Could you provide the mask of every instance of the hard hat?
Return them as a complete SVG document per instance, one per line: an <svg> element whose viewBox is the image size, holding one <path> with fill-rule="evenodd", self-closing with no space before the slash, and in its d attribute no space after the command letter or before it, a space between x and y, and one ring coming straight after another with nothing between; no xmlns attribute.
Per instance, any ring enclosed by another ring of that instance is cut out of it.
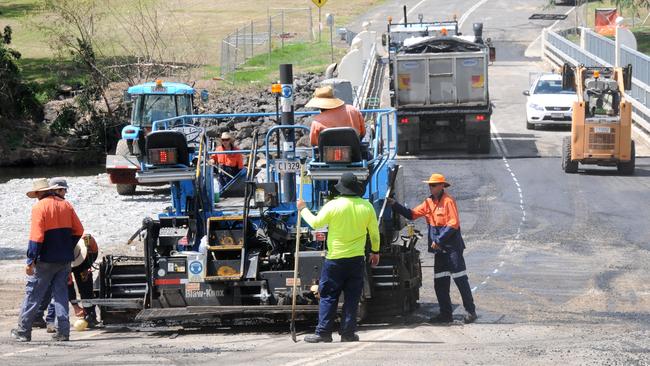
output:
<svg viewBox="0 0 650 366"><path fill-rule="evenodd" d="M436 184L443 183L445 187L449 187L450 185L442 174L437 173L433 173L430 177L429 180L423 181L424 183L431 184Z"/></svg>
<svg viewBox="0 0 650 366"><path fill-rule="evenodd" d="M77 331L83 331L87 330L88 326L88 322L84 319L78 319L74 322L73 326L73 330L74 329Z"/></svg>

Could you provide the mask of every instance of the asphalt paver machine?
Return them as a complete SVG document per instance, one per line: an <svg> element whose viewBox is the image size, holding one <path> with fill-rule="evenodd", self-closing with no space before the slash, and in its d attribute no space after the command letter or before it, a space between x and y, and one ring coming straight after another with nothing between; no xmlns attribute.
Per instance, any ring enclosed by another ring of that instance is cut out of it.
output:
<svg viewBox="0 0 650 366"><path fill-rule="evenodd" d="M142 257L107 256L103 260L99 272L100 294L97 300L104 323L118 323L131 321L166 322L220 323L245 318L288 319L295 282L298 319L317 315L319 301L318 284L326 252L327 230L314 230L306 224L297 225L296 199L302 183L302 198L312 211L316 211L336 194L334 185L344 172L353 172L365 185L365 196L380 214L381 260L377 267L366 266L360 316L393 316L407 314L417 307L422 278L419 252L415 247L418 234L412 230L403 230L406 222L384 205L386 195L394 193L397 199L403 199L404 187L402 171L394 159L397 151L395 113L391 108L361 111L374 123L374 134L361 141L354 130L349 128L331 128L320 133L319 146L296 148L295 135L299 129L308 134L308 127L294 124L294 116L313 112L293 113L291 65L281 65L281 119L275 127L255 130L252 149L237 151L248 156L247 169L216 197L213 166L207 163L211 155L229 152L209 151L210 140L202 131L197 138L199 145L189 160L186 135L174 125L195 126L258 117L272 118L276 115L255 113L181 116L154 122L155 131L145 137L146 160L137 176L143 182L168 181L171 185L171 206L155 218L145 218L143 222L144 247ZM297 278L294 282L295 252L299 257ZM266 166L258 170L258 157L266 159ZM273 144L271 136L280 136ZM301 227L297 244L297 227Z"/></svg>

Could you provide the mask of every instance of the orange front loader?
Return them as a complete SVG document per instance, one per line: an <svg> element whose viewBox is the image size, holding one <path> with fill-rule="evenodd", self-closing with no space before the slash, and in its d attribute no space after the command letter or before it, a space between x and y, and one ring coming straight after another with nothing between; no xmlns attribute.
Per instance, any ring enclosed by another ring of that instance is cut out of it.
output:
<svg viewBox="0 0 650 366"><path fill-rule="evenodd" d="M582 65L575 67L565 64L562 70L563 88L568 89L575 89L579 99L573 105L571 137L564 137L562 151L562 169L568 173L577 173L579 164L591 164L603 166L616 166L620 174L634 175L635 163L635 151L634 142L631 138L631 120L632 104L625 99L624 91L631 88L632 69L630 64L626 68L615 67L586 67Z"/></svg>

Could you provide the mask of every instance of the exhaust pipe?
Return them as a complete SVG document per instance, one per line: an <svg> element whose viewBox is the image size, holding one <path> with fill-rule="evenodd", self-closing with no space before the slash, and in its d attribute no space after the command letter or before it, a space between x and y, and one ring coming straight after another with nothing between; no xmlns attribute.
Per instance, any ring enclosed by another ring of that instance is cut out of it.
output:
<svg viewBox="0 0 650 366"><path fill-rule="evenodd" d="M480 44L484 44L484 42L482 38L483 28L483 23L474 23L473 25L473 29L475 38L474 42Z"/></svg>

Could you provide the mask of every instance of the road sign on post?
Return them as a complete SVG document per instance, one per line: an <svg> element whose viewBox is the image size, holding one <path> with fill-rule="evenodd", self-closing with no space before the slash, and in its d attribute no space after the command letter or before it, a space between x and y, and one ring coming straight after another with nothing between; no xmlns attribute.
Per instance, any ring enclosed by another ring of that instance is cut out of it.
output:
<svg viewBox="0 0 650 366"><path fill-rule="evenodd" d="M334 63L333 46L333 34L334 18L333 14L328 13L327 15L326 13L326 22L330 29L330 39L331 57L331 62Z"/></svg>
<svg viewBox="0 0 650 366"><path fill-rule="evenodd" d="M321 9L327 2L327 0L312 0L312 1L318 8L318 14L319 20L318 24L319 28L319 38L318 40L320 44L322 37L322 26Z"/></svg>

